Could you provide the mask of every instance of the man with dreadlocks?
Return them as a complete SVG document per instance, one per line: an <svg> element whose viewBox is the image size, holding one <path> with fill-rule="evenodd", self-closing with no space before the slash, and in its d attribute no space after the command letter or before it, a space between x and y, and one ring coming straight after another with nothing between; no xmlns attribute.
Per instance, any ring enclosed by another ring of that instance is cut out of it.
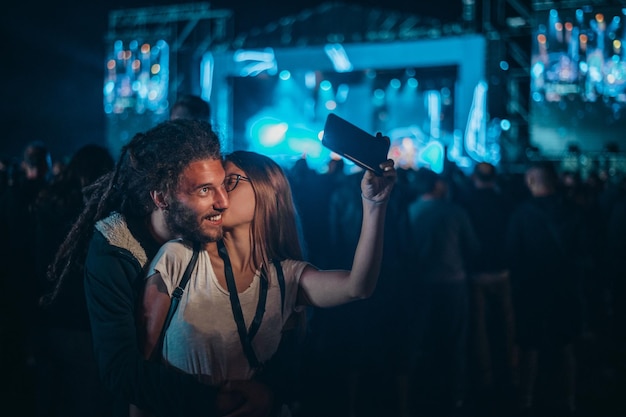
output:
<svg viewBox="0 0 626 417"><path fill-rule="evenodd" d="M138 302L144 283L145 268L163 243L177 237L207 243L222 238L222 213L229 205L227 193L223 185L225 177L219 139L207 122L194 120L165 121L146 132L137 134L123 149L114 171L102 177L86 190L89 200L57 253L50 269L51 278L58 280L51 299L57 295L67 275L76 268L84 270L86 299L91 323L95 353L103 382L116 398L115 416L127 416L130 403L150 411L156 416L218 416L236 412L237 416L265 416L271 408L272 395L268 388L255 381L232 381L219 389L199 383L194 376L183 374L159 363L144 360L138 341L136 323Z"/></svg>

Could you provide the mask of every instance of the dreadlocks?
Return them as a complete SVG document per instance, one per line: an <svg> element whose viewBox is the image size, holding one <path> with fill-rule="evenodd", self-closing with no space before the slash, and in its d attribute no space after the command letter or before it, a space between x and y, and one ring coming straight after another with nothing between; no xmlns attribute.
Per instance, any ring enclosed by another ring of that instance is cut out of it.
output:
<svg viewBox="0 0 626 417"><path fill-rule="evenodd" d="M48 270L48 278L56 282L55 287L51 293L44 296L41 301L43 305L48 305L55 299L65 279L71 271L82 272L87 253L88 243L93 234L95 223L116 211L128 217L148 216L155 207L150 195L150 191L158 191L167 194L176 191L179 178L185 168L192 162L203 159L221 159L220 141L208 122L203 121L179 119L162 123L144 133L137 133L128 144L123 147L114 170L98 179L95 183L85 188L85 206L66 238L60 246Z"/></svg>

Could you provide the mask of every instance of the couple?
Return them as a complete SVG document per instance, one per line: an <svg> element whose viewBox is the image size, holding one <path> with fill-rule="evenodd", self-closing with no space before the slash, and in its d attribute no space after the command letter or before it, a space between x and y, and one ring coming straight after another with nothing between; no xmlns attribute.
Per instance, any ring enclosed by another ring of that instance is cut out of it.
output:
<svg viewBox="0 0 626 417"><path fill-rule="evenodd" d="M295 214L288 182L279 166L265 156L238 150L222 161L219 140L208 123L188 120L167 121L132 139L124 148L114 171L89 188L90 200L60 249L54 265L61 286L67 268L85 268L85 288L97 360L104 383L119 398L119 415L127 415L129 402L156 416L269 416L278 408L271 387L254 376L258 365L268 361L278 348L284 323L292 313L300 311L306 306L333 306L369 296L374 289L380 269L386 203L397 176L390 159L381 165L386 171L380 178L367 170L361 183L364 214L362 231L351 271L321 271L301 259ZM173 291L191 257L190 242L203 242L196 267L163 343L159 361L145 360L156 348ZM284 290L277 280L280 269L284 277ZM257 308L262 298L265 302L264 314Z"/></svg>

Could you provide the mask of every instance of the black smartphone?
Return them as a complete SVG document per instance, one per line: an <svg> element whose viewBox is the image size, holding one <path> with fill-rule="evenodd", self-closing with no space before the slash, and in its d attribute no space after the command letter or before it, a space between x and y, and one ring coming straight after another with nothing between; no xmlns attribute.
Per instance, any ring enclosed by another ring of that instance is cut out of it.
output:
<svg viewBox="0 0 626 417"><path fill-rule="evenodd" d="M382 136L373 136L360 128L331 112L327 117L324 128L322 140L323 145L334 152L350 160L361 167L372 171L377 175L382 175L382 170L379 165L387 160L390 146L389 138Z"/></svg>

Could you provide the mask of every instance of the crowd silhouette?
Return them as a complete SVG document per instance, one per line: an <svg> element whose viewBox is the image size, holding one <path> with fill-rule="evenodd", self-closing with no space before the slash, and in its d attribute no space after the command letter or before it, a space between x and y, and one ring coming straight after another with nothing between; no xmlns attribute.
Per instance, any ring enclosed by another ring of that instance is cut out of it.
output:
<svg viewBox="0 0 626 417"><path fill-rule="evenodd" d="M440 175L425 167L399 170L387 213L383 268L373 297L336 308L310 308L306 341L300 345L301 365L293 417L446 416L582 416L609 417L626 415L626 406L621 399L626 382L626 183L623 174L582 176L541 160L514 174L481 162L467 175L449 163ZM107 394L100 384L91 347L89 324L80 277L69 274L71 292L58 295L55 302L48 305L46 296L55 286L47 280L47 266L83 206L87 186L114 165L105 148L89 144L79 150L54 174L50 155L43 143L28 144L22 162L1 164L0 217L3 294L0 355L6 382L2 400L18 403L23 416L108 416ZM342 160L331 160L326 174L311 170L303 157L287 170L301 224L301 233L306 259L323 269L350 268L362 217L358 182L363 174L349 173Z"/></svg>

